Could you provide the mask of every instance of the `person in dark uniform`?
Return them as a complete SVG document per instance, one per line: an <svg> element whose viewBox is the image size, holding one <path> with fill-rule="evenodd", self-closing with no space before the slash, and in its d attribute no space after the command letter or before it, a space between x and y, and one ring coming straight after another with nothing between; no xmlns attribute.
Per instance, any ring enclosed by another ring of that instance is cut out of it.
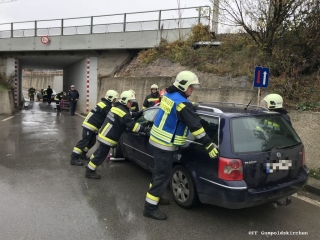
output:
<svg viewBox="0 0 320 240"><path fill-rule="evenodd" d="M82 138L76 145L73 149L71 156L70 164L79 166L83 165L79 158L81 157L82 159L89 160L89 157L86 156L88 150L94 146L96 142L96 136L108 113L111 108L113 103L119 98L119 94L113 90L108 90L104 98L101 98L101 102L100 102L89 112L82 125L83 130L82 133Z"/></svg>
<svg viewBox="0 0 320 240"><path fill-rule="evenodd" d="M190 97L194 89L200 85L198 78L193 72L187 71L182 71L177 75L173 84L166 89L167 92L162 97L159 110L157 114L150 132L149 142L153 149L154 161L154 170L149 189L146 195L145 204L143 216L159 220L165 220L167 215L159 210L159 204L163 194L166 189L170 179L175 152L179 147L184 145L190 130L199 143L201 143L208 153L211 158L217 157L218 153L216 146L211 140L200 123L200 119L196 115L191 102L186 98Z"/></svg>
<svg viewBox="0 0 320 240"><path fill-rule="evenodd" d="M33 87L32 87L28 89L28 95L30 99L30 101L34 101L34 96L36 92L36 89Z"/></svg>
<svg viewBox="0 0 320 240"><path fill-rule="evenodd" d="M56 106L57 112L61 112L61 108L60 104L61 100L65 95L66 97L66 93L62 91L61 92L55 95L54 100L56 102Z"/></svg>
<svg viewBox="0 0 320 240"><path fill-rule="evenodd" d="M48 105L49 104L51 104L51 98L53 91L50 86L51 85L49 85L46 92L47 92Z"/></svg>
<svg viewBox="0 0 320 240"><path fill-rule="evenodd" d="M278 94L269 94L261 100L260 105L267 108L271 111L277 112L281 114L284 119L292 126L292 123L287 111L284 107L283 109L283 98Z"/></svg>
<svg viewBox="0 0 320 240"><path fill-rule="evenodd" d="M129 110L131 109L132 103L136 101L134 94L129 91L124 91L121 95L119 101L114 104L114 107L111 108L102 126L99 131L98 140L100 144L96 151L91 155L90 161L86 167L85 178L99 179L102 177L96 173L97 167L103 163L107 156L109 152L110 148L116 146L116 145L122 134L125 130L127 128L133 132L145 132L146 130L144 127L134 121Z"/></svg>
<svg viewBox="0 0 320 240"><path fill-rule="evenodd" d="M76 90L74 85L71 85L71 90L69 90L68 95L70 102L70 108L71 116L73 116L75 112L77 104L77 102L79 98L79 94L77 90Z"/></svg>
<svg viewBox="0 0 320 240"><path fill-rule="evenodd" d="M158 87L156 84L153 84L151 87L151 94L150 94L147 96L146 97L143 104L143 109L144 109L154 106L159 100L160 94L159 96Z"/></svg>

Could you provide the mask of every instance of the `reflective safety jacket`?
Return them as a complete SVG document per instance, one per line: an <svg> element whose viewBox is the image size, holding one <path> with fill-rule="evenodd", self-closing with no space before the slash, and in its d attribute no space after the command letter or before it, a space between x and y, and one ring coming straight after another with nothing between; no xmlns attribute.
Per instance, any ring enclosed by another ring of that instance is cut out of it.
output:
<svg viewBox="0 0 320 240"><path fill-rule="evenodd" d="M160 95L157 91L155 94L150 94L147 96L146 97L143 104L143 108L145 109L153 106L157 103L159 102Z"/></svg>
<svg viewBox="0 0 320 240"><path fill-rule="evenodd" d="M28 93L34 94L36 91L36 89L34 88L29 88L28 91Z"/></svg>
<svg viewBox="0 0 320 240"><path fill-rule="evenodd" d="M177 150L177 146L184 145L190 130L197 140L199 142L205 145L205 146L211 144L211 141L200 123L200 119L196 115L193 108L191 103L187 100L186 96L182 95L179 91L174 92L166 93L162 98L159 111L155 119L154 123L150 132L150 136L149 143L154 146L164 150L171 151Z"/></svg>
<svg viewBox="0 0 320 240"><path fill-rule="evenodd" d="M137 102L133 102L131 107L130 110L132 112L138 112L139 111L139 107Z"/></svg>
<svg viewBox="0 0 320 240"><path fill-rule="evenodd" d="M144 132L144 127L134 121L131 116L129 109L124 105L118 102L117 102L109 111L105 120L102 126L99 131L98 140L101 143L111 146L115 146L123 132L124 132L126 128L134 132Z"/></svg>
<svg viewBox="0 0 320 240"><path fill-rule="evenodd" d="M101 102L98 103L87 115L84 121L83 122L82 127L83 127L95 133L97 133L102 125L108 113L112 106L112 103L110 102L105 98L101 98Z"/></svg>

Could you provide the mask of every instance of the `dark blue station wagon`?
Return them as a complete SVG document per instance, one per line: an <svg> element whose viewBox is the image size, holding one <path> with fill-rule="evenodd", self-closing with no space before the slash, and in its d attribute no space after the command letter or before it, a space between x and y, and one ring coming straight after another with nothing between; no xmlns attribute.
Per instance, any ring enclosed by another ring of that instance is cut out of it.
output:
<svg viewBox="0 0 320 240"><path fill-rule="evenodd" d="M185 145L178 149L172 168L170 186L174 199L181 207L189 208L200 202L206 204L211 204L232 209L239 209L276 201L290 196L303 188L307 181L309 171L305 164L305 153L303 144L294 130L279 113L271 112L261 108L257 110L252 105L251 110L244 110L243 105L209 104L200 104L196 111L206 132L219 149L219 157L211 159L202 145L190 134ZM148 137L126 131L122 136L115 151L115 157L123 156L152 172L154 165L152 149L148 141ZM159 107L148 108L137 121L144 126L152 126Z"/></svg>

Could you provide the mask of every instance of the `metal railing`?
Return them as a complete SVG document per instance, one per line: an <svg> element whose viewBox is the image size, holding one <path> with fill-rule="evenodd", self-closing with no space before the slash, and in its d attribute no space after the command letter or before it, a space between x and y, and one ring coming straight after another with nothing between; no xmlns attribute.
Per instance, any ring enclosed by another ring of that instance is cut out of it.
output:
<svg viewBox="0 0 320 240"><path fill-rule="evenodd" d="M0 38L30 37L41 36L54 36L69 35L92 34L119 32L150 31L151 30L162 30L190 28L194 25L201 23L206 25L210 25L210 13L211 11L209 6L202 6L198 7L194 7L153 11L127 13L86 17L61 19L41 20L21 22L7 23L0 24ZM143 17L143 15L150 15L147 17Z"/></svg>

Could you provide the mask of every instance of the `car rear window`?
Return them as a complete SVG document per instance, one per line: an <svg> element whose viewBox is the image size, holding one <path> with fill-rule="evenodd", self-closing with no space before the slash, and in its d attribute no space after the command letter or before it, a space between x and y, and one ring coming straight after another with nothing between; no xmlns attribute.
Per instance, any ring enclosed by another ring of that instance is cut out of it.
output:
<svg viewBox="0 0 320 240"><path fill-rule="evenodd" d="M301 144L301 141L298 136L290 125L286 121L282 116L278 115L264 115L262 116L255 116L235 118L231 119L231 136L232 146L233 152L238 153L258 152L262 152L269 151L276 147L288 147L296 145Z"/></svg>

